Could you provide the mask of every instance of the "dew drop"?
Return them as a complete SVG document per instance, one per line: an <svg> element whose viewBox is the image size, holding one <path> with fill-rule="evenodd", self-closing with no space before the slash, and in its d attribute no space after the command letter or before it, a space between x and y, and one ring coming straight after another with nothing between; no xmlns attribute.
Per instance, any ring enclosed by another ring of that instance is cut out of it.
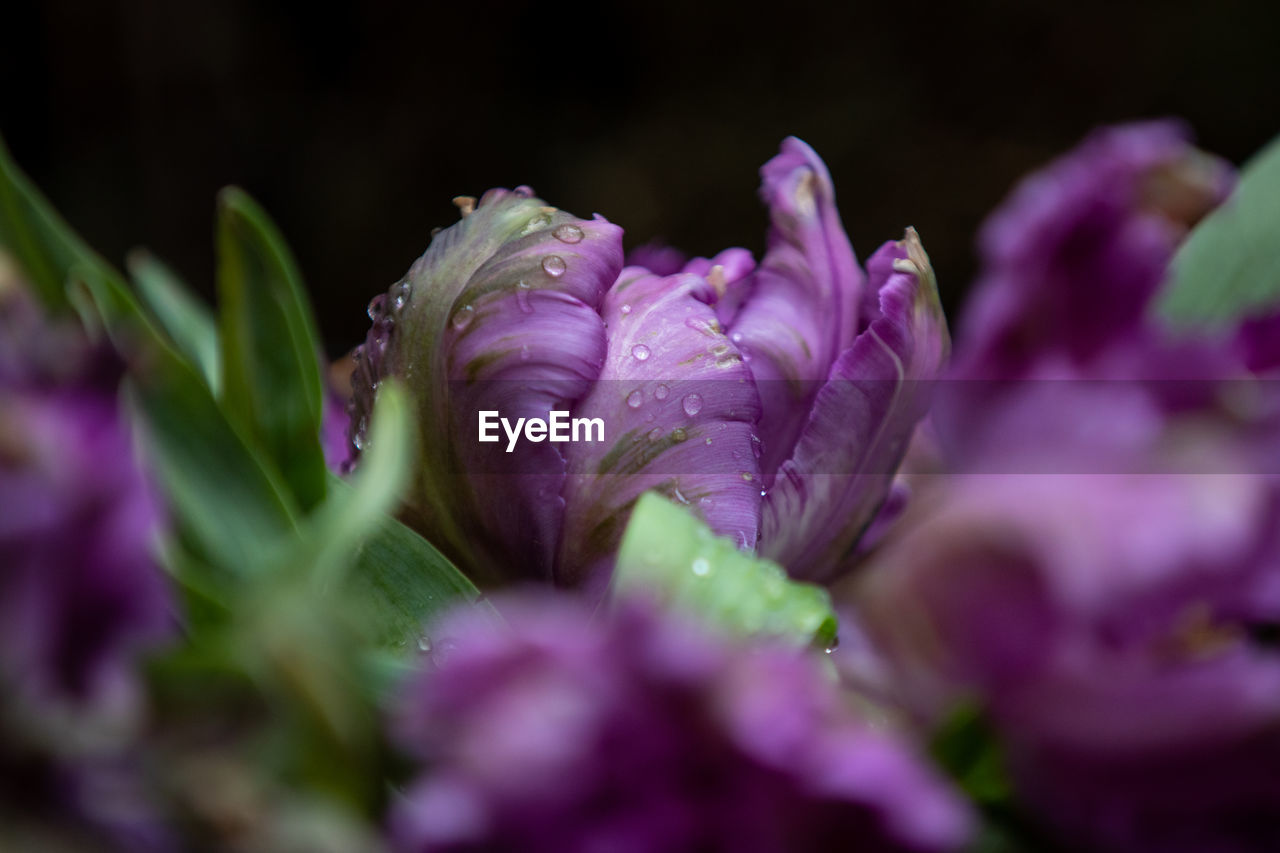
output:
<svg viewBox="0 0 1280 853"><path fill-rule="evenodd" d="M636 409L640 407L643 401L643 395L641 391L637 389L632 391L626 398L627 405L632 409Z"/></svg>
<svg viewBox="0 0 1280 853"><path fill-rule="evenodd" d="M631 354L636 360L642 362L648 359L651 353L650 349L646 345L638 344L632 347Z"/></svg>
<svg viewBox="0 0 1280 853"><path fill-rule="evenodd" d="M468 304L463 306L457 311L452 319L452 325L454 329L460 331L466 328L472 321L476 312L472 305Z"/></svg>
<svg viewBox="0 0 1280 853"><path fill-rule="evenodd" d="M631 313L633 307L629 304L624 303L624 304L620 306L620 313L624 315Z"/></svg>
<svg viewBox="0 0 1280 853"><path fill-rule="evenodd" d="M713 500L710 496L705 496L700 499L699 504L704 507L711 507L713 504Z"/></svg>
<svg viewBox="0 0 1280 853"><path fill-rule="evenodd" d="M730 336L732 341L736 344L740 343L743 339L743 333L735 331Z"/></svg>
<svg viewBox="0 0 1280 853"><path fill-rule="evenodd" d="M660 400L665 400L669 395L669 388L664 384L659 384L656 388L654 394L655 399Z"/></svg>
<svg viewBox="0 0 1280 853"><path fill-rule="evenodd" d="M563 258L557 255L551 255L544 257L541 263L542 268L546 274L554 278L562 276L567 271L567 265Z"/></svg>
<svg viewBox="0 0 1280 853"><path fill-rule="evenodd" d="M694 574L701 577L710 573L710 563L704 558L699 557L694 560L691 567Z"/></svg>
<svg viewBox="0 0 1280 853"><path fill-rule="evenodd" d="M688 416L692 417L698 414L701 410L703 406L703 398L698 394L694 393L688 395L683 398L682 405L683 409Z"/></svg>
<svg viewBox="0 0 1280 853"><path fill-rule="evenodd" d="M655 442L661 438L662 434L662 429L655 427L649 432L647 436L650 442Z"/></svg>
<svg viewBox="0 0 1280 853"><path fill-rule="evenodd" d="M753 454L756 459L760 459L763 454L763 441L756 435L752 434L750 437L752 450Z"/></svg>
<svg viewBox="0 0 1280 853"><path fill-rule="evenodd" d="M709 446L712 444L712 438L708 436L705 440L705 444Z"/></svg>
<svg viewBox="0 0 1280 853"><path fill-rule="evenodd" d="M417 647L420 652L427 653L431 651L432 647L429 637L422 635L417 638Z"/></svg>
<svg viewBox="0 0 1280 853"><path fill-rule="evenodd" d="M378 294L368 303L367 312L369 319L374 322L378 321L383 318L386 298L386 294Z"/></svg>
<svg viewBox="0 0 1280 853"><path fill-rule="evenodd" d="M672 432L672 438L677 442L684 442L687 438L687 433L683 428L677 427Z"/></svg>
<svg viewBox="0 0 1280 853"><path fill-rule="evenodd" d="M742 471L740 477L746 482L750 482L754 479L754 475L748 471Z"/></svg>
<svg viewBox="0 0 1280 853"><path fill-rule="evenodd" d="M530 298L530 291L531 287L526 281L522 280L516 284L516 297L518 306L521 312L525 314L530 314L534 311Z"/></svg>
<svg viewBox="0 0 1280 853"><path fill-rule="evenodd" d="M838 650L840 643L838 635L833 637L829 645L824 650L826 654L831 654Z"/></svg>
<svg viewBox="0 0 1280 853"><path fill-rule="evenodd" d="M531 218L522 231L522 236L527 235L543 228L549 225L551 221L550 215L545 213L541 213Z"/></svg>
<svg viewBox="0 0 1280 853"><path fill-rule="evenodd" d="M565 223L555 228L552 233L554 237L562 242L569 244L574 244L578 243L582 240L584 235L582 229L576 225L569 223Z"/></svg>
<svg viewBox="0 0 1280 853"><path fill-rule="evenodd" d="M403 280L395 285L391 291L392 310L398 313L407 305L411 298L412 294L412 284L407 280Z"/></svg>

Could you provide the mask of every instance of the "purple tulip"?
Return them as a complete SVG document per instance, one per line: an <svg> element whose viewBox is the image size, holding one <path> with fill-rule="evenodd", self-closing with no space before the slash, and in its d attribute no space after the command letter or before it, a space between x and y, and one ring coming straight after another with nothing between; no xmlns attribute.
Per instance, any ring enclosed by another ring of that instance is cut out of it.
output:
<svg viewBox="0 0 1280 853"><path fill-rule="evenodd" d="M899 698L925 720L937 723L961 703L976 702L987 712L1005 756L1017 806L1032 814L1064 848L1130 852L1270 851L1280 844L1280 786L1272 769L1280 755L1280 659L1273 636L1280 619L1280 425L1272 389L1249 372L1269 364L1259 324L1228 335L1176 338L1152 319L1150 304L1185 224L1218 201L1229 182L1224 166L1193 151L1169 124L1102 130L1050 168L1026 181L984 229L984 267L960 336L956 375L932 415L951 463L967 474L932 480L878 553L855 594L862 623L883 655Z"/></svg>
<svg viewBox="0 0 1280 853"><path fill-rule="evenodd" d="M713 530L782 563L795 575L822 580L835 574L878 509L950 345L930 266L915 231L880 248L863 273L842 230L827 169L806 144L791 138L762 170L762 195L772 217L767 250L758 266L743 248L693 260L668 276L622 262L621 229L599 217L583 221L536 200L528 189L490 191L479 202L463 198L464 220L439 234L402 281L369 306L375 323L358 355L351 432L357 450L365 440L374 389L383 377L396 375L408 383L418 403L421 456L407 514L430 538L482 579L514 574L576 584L607 571L631 507L641 492L656 488L700 514ZM478 418L486 410L508 418L548 418L556 410L603 425L604 441L479 443ZM674 254L649 252L664 273L680 262Z"/></svg>
<svg viewBox="0 0 1280 853"><path fill-rule="evenodd" d="M171 603L165 577L153 556L162 515L154 494L136 462L133 443L116 401L120 367L111 355L86 346L77 328L44 323L21 294L0 293L0 694L0 802L19 803L23 817L37 822L42 816L68 832L105 833L131 849L150 849L160 836L150 815L141 814L132 786L136 781L121 759L140 709L139 654L165 637L172 627Z"/></svg>
<svg viewBox="0 0 1280 853"><path fill-rule="evenodd" d="M1235 179L1228 165L1191 147L1184 128L1168 121L1099 129L1073 151L1024 181L983 227L979 244L983 265L957 335L959 373L966 378L1016 378L1035 365L1055 362L1086 369L1097 378L1094 362L1119 343L1144 343L1163 334L1149 312L1149 302L1166 275L1173 252L1188 227L1228 196Z"/></svg>
<svg viewBox="0 0 1280 853"><path fill-rule="evenodd" d="M425 768L392 810L391 833L395 848L408 851L486 850L573 851L724 850L953 850L965 842L971 817L956 795L891 734L862 721L809 655L771 645L736 645L706 629L633 602L602 619L579 599L543 596L501 601L505 624L475 611L462 612L430 632L435 657L408 685L395 727L400 744Z"/></svg>
<svg viewBox="0 0 1280 853"><path fill-rule="evenodd" d="M902 701L929 722L938 722L963 701L981 701L1002 745L1019 803L1041 819L1069 848L1126 851L1272 850L1280 839L1280 786L1273 769L1280 756L1280 658L1272 638L1280 617L1277 503L1261 477L1209 474L970 476L934 490L917 502L891 543L878 554L858 595L863 624L888 660Z"/></svg>

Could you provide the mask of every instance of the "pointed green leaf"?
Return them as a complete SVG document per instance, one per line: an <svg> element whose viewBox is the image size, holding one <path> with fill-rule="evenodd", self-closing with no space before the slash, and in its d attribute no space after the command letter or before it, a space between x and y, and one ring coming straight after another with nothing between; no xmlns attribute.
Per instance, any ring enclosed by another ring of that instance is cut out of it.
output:
<svg viewBox="0 0 1280 853"><path fill-rule="evenodd" d="M1191 233L1174 258L1170 279L1157 306L1159 313L1175 325L1209 330L1220 328L1246 315L1280 303L1280 137L1246 163L1232 197L1220 208L1204 219Z"/></svg>
<svg viewBox="0 0 1280 853"><path fill-rule="evenodd" d="M127 265L141 297L179 351L197 367L216 394L218 389L220 356L217 327L212 313L169 268L145 251L136 251L129 256Z"/></svg>
<svg viewBox="0 0 1280 853"><path fill-rule="evenodd" d="M301 507L311 509L325 497L326 473L320 439L324 390L319 362L320 349L313 320L292 256L264 212L244 192L230 187L219 196L218 249L219 328L222 357L221 395L225 408L278 467Z"/></svg>
<svg viewBox="0 0 1280 853"><path fill-rule="evenodd" d="M361 547L347 579L355 605L364 608L364 621L374 643L389 648L403 648L417 642L425 623L442 611L465 602L480 603L480 591L453 564L430 543L408 527L391 517L384 516Z"/></svg>
<svg viewBox="0 0 1280 853"><path fill-rule="evenodd" d="M836 620L827 592L818 586L791 581L779 565L740 551L731 540L716 537L706 525L685 510L652 492L644 494L637 502L621 544L612 581L612 592L616 597L637 591L691 612L715 624L734 631L774 636L801 644L813 643L825 647L835 642Z"/></svg>
<svg viewBox="0 0 1280 853"><path fill-rule="evenodd" d="M68 306L66 287L71 268L78 264L96 268L103 274L110 274L110 266L88 247L62 219L50 204L14 163L4 143L0 139L0 246L13 256L33 290L50 310L65 310Z"/></svg>
<svg viewBox="0 0 1280 853"><path fill-rule="evenodd" d="M71 289L94 311L112 342L132 363L126 390L143 436L142 452L159 479L177 526L199 558L233 573L246 570L262 548L295 531L293 501L271 468L263 463L226 418L203 379L188 362L171 349L145 315L124 282L109 271L93 266L77 266L71 270Z"/></svg>

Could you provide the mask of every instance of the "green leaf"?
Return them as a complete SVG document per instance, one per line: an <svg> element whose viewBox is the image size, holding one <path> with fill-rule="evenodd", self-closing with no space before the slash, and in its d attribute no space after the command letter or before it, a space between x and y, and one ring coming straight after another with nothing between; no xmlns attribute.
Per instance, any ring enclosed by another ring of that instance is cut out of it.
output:
<svg viewBox="0 0 1280 853"><path fill-rule="evenodd" d="M1245 165L1235 192L1223 206L1204 219L1191 233L1174 257L1170 279L1157 305L1159 314L1176 326L1211 330L1221 328L1240 318L1280 302L1280 138L1275 139Z"/></svg>
<svg viewBox="0 0 1280 853"><path fill-rule="evenodd" d="M716 537L704 523L654 492L640 496L621 543L611 587L615 597L638 591L658 598L664 603L683 608L729 630L780 637L801 644L811 643L828 648L835 640L837 623L827 592L818 586L791 581L779 565L740 551L731 540Z"/></svg>
<svg viewBox="0 0 1280 853"><path fill-rule="evenodd" d="M328 497L303 521L301 538L291 542L283 554L264 555L265 560L303 571L317 588L328 589L342 577L351 564L359 546L385 516L394 509L407 485L413 466L413 426L410 414L411 403L398 383L389 380L379 388L370 437L358 469L347 482L335 477L330 484Z"/></svg>
<svg viewBox="0 0 1280 853"><path fill-rule="evenodd" d="M295 531L296 508L274 471L260 460L228 420L202 378L189 363L170 348L149 321L124 282L108 270L80 265L71 271L72 289L95 310L113 344L131 360L131 375L124 386L138 421L143 440L141 449L163 487L180 531L191 540L196 557L235 574L249 569L262 550Z"/></svg>
<svg viewBox="0 0 1280 853"><path fill-rule="evenodd" d="M416 644L425 624L442 611L464 602L480 603L480 592L454 565L429 542L394 518L383 517L361 547L346 580L354 602L363 609L363 621L374 644L387 648L402 648Z"/></svg>
<svg viewBox="0 0 1280 853"><path fill-rule="evenodd" d="M1004 753L985 715L973 703L963 703L953 710L933 735L929 749L936 763L944 769L973 800L984 805L1001 804L1008 800L1011 792L1005 768Z"/></svg>
<svg viewBox="0 0 1280 853"><path fill-rule="evenodd" d="M220 356L217 327L211 312L169 268L145 251L137 251L128 256L127 265L141 297L180 352L197 367L214 393L218 392Z"/></svg>
<svg viewBox="0 0 1280 853"><path fill-rule="evenodd" d="M222 354L222 399L227 410L278 467L301 507L309 510L325 497L326 471L320 439L323 405L323 383L318 360L321 352L310 310L294 263L279 234L262 210L244 192L230 187L219 196L218 251L219 328Z"/></svg>
<svg viewBox="0 0 1280 853"><path fill-rule="evenodd" d="M4 143L0 139L0 245L14 257L34 291L50 310L65 310L68 306L66 287L70 271L74 265L87 265L105 275L111 274L110 265L88 247L62 219L50 204L14 163Z"/></svg>

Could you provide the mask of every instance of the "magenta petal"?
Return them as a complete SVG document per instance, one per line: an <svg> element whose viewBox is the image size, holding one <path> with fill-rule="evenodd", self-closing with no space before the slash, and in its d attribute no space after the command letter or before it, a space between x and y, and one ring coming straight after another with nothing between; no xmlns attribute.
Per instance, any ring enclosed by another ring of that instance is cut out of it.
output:
<svg viewBox="0 0 1280 853"><path fill-rule="evenodd" d="M812 401L837 356L851 345L855 336L864 278L839 219L832 183L826 167L811 148L798 139L788 137L775 157L762 167L762 195L770 210L772 223L765 256L750 282L750 293L729 327L733 341L739 345L759 386L764 411L760 434L764 444L763 469L767 482L790 452L803 427Z"/></svg>
<svg viewBox="0 0 1280 853"><path fill-rule="evenodd" d="M734 537L744 549L755 547L758 531L761 489L755 432L761 409L754 384L738 350L720 329L713 304L717 292L705 279L689 274L660 277L629 267L606 296L602 313L609 330L608 354L600 380L573 413L576 418L599 418L605 423L605 442L565 444L570 474L565 486L565 531L556 575L559 582L576 583L606 565L617 544L634 501L644 492L655 488L701 515L716 533Z"/></svg>
<svg viewBox="0 0 1280 853"><path fill-rule="evenodd" d="M601 219L580 220L520 191L493 190L456 225L440 234L402 283L388 293L389 319L376 320L363 356L368 366L381 354L380 375L396 375L408 383L419 406L419 470L410 499L413 522L430 538L481 580L511 574L549 578L564 508L560 495L565 468L558 444L520 440L509 454L505 437L494 443L478 443L478 412L491 409L513 422L519 417L547 419L551 410L569 410L596 379L605 354L605 329L597 311L606 290L616 279L622 263L621 229ZM377 339L380 321L390 326L383 343ZM356 371L357 403L363 375Z"/></svg>
<svg viewBox="0 0 1280 853"><path fill-rule="evenodd" d="M872 519L891 488L893 476L915 426L926 410L933 383L945 365L949 350L949 337L928 258L913 228L900 242L885 244L868 263L871 284L880 293L879 315L839 358L816 399L793 456L782 465L764 504L761 554L782 563L794 576L810 579L829 579Z"/></svg>

